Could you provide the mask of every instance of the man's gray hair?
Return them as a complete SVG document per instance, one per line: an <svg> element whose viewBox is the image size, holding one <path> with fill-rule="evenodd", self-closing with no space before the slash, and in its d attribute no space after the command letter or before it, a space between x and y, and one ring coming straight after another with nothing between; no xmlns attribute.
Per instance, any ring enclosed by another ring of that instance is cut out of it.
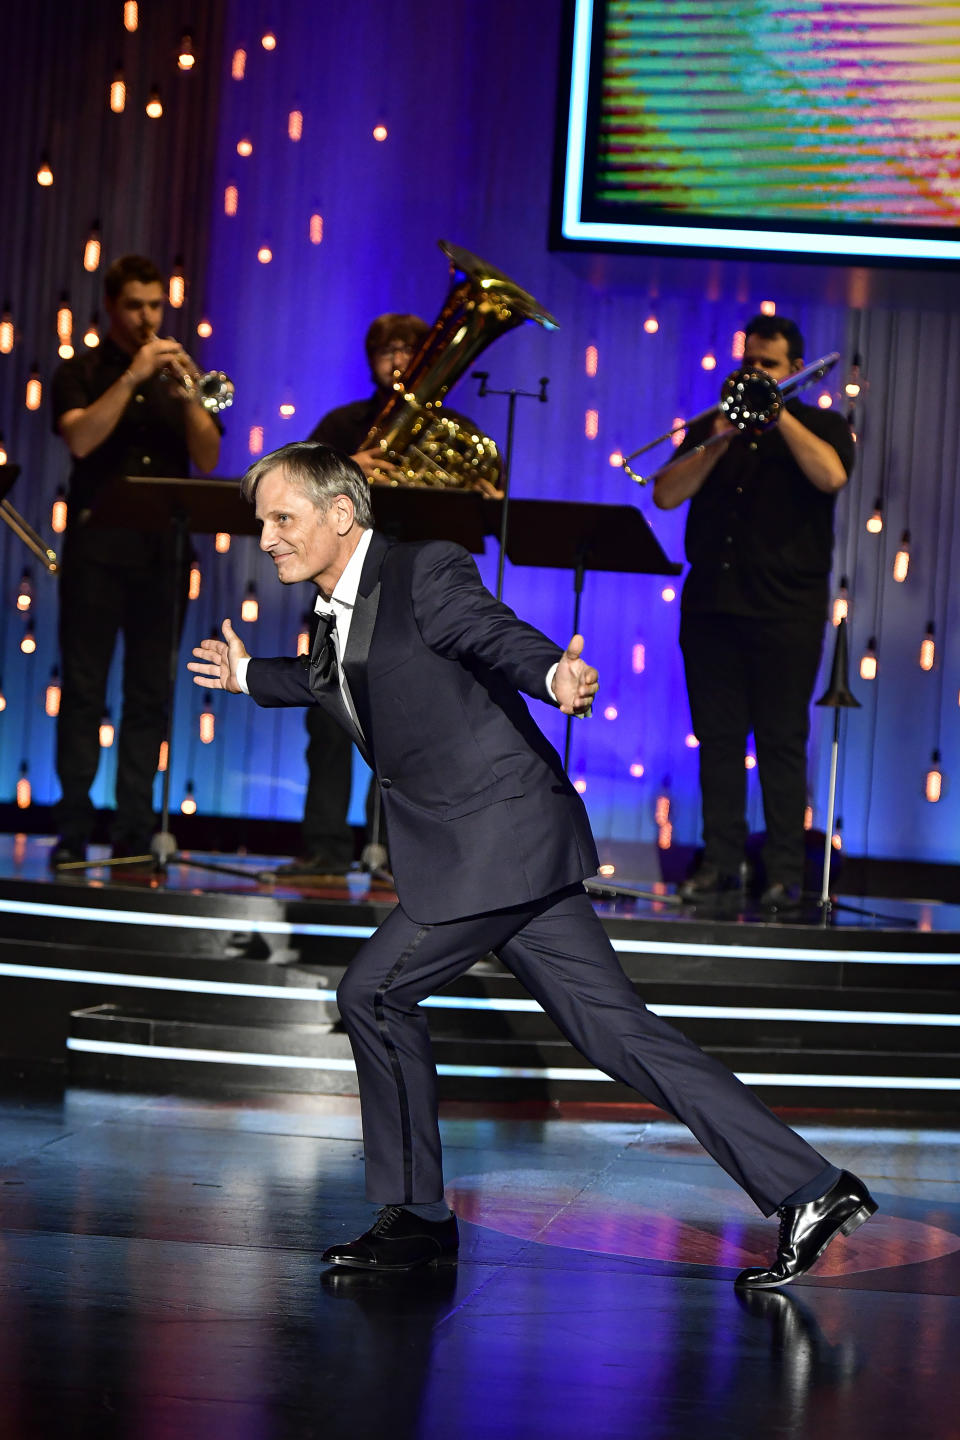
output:
<svg viewBox="0 0 960 1440"><path fill-rule="evenodd" d="M359 466L347 455L329 446L315 442L293 442L262 457L249 468L241 480L241 493L251 504L255 504L258 485L267 474L281 468L287 479L301 489L322 514L326 513L336 496L342 494L351 499L357 523L364 528L371 528L373 524L368 482Z"/></svg>

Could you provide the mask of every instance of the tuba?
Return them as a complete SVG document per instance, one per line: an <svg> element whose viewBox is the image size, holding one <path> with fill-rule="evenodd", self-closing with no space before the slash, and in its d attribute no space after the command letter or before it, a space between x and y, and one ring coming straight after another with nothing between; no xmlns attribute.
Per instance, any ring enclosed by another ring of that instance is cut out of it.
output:
<svg viewBox="0 0 960 1440"><path fill-rule="evenodd" d="M403 475L390 483L465 489L478 487L483 480L496 486L500 472L500 457L494 441L442 411L447 393L490 343L528 319L548 329L557 329L557 322L536 300L507 277L466 250L440 240L439 245L450 261L453 282L440 313L370 429L362 449L380 449L385 459L396 465Z"/></svg>

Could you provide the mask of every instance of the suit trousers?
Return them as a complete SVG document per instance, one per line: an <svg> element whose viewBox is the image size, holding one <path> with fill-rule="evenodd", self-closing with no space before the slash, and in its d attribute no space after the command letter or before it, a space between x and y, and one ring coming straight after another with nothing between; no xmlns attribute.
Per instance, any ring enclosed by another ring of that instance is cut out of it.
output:
<svg viewBox="0 0 960 1440"><path fill-rule="evenodd" d="M728 614L683 613L680 631L692 724L698 739L703 820L704 864L735 877L744 858L747 834L745 750L749 732L754 734L766 829L764 856L768 883L802 884L805 848L803 822L806 799L806 749L809 730L809 710L823 646L824 621L815 616L767 620Z"/></svg>
<svg viewBox="0 0 960 1440"><path fill-rule="evenodd" d="M111 834L116 848L148 849L154 826L153 785L167 724L172 629L175 615L181 628L186 600L186 572L177 575L165 538L79 528L67 535L60 578L59 638L62 674L61 701L57 725L56 765L62 796L58 809L59 830L65 841L79 851L89 838L95 812L89 795L100 761L99 728L104 714L109 669L119 633L124 639L122 714L117 729L116 811Z"/></svg>
<svg viewBox="0 0 960 1440"><path fill-rule="evenodd" d="M437 1102L437 1079L425 1014L418 1003L465 971L492 949L549 1015L567 1039L596 1066L683 1122L712 1156L767 1215L826 1168L826 1159L780 1120L725 1067L652 1012L637 997L585 892L580 885L528 905L435 925L416 923L398 905L351 962L338 989L338 1004L353 1050L359 1078L368 1199L378 1204L431 1203L443 1197L443 1182Z"/></svg>

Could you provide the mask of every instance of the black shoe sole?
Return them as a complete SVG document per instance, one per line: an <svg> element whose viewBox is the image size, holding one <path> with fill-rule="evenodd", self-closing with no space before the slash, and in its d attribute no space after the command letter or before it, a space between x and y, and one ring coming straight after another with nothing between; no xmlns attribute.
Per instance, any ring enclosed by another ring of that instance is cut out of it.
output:
<svg viewBox="0 0 960 1440"><path fill-rule="evenodd" d="M391 1265L374 1262L365 1262L359 1259L334 1257L323 1259L323 1263L340 1267L379 1273L398 1273L407 1272L420 1268L430 1268L445 1265L455 1265L458 1261L458 1254L443 1254L426 1259L413 1261L407 1264Z"/></svg>

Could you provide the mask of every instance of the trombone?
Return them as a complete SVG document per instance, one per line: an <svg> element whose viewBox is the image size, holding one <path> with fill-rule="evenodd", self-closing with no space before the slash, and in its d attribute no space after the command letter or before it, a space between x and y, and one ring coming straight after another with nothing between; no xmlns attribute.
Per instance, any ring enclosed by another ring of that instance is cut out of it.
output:
<svg viewBox="0 0 960 1440"><path fill-rule="evenodd" d="M641 475L632 469L629 462L666 440L717 414L723 414L730 427L706 438L698 448L700 452L737 433L760 434L775 423L786 400L830 371L840 358L839 352L831 352L778 383L762 370L738 370L729 375L724 382L719 402L641 446L623 458L621 464L625 473L638 484L646 485L687 457L678 456L662 465L649 475Z"/></svg>
<svg viewBox="0 0 960 1440"><path fill-rule="evenodd" d="M0 492L4 497L0 501L0 517L38 559L49 573L56 574L59 568L56 553L44 543L41 537L28 523L5 497L6 493L19 474L19 466L2 465L0 469Z"/></svg>

